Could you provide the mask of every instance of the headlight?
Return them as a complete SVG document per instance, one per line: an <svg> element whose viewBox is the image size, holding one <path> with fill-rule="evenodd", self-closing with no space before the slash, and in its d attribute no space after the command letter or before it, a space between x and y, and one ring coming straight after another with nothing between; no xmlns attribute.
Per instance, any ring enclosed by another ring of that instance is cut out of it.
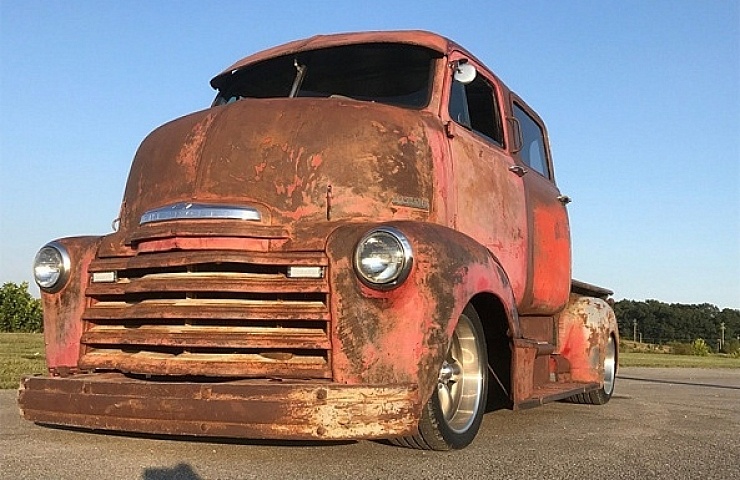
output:
<svg viewBox="0 0 740 480"><path fill-rule="evenodd" d="M70 258L66 249L59 242L51 242L40 249L35 258L33 267L35 281L41 289L49 293L53 293L59 291L66 283L70 273L71 265Z"/></svg>
<svg viewBox="0 0 740 480"><path fill-rule="evenodd" d="M413 263L413 252L409 241L398 229L391 227L381 227L372 230L361 239L356 248L354 258L354 266L361 280L370 287L381 289L390 289L399 285L407 278Z"/></svg>

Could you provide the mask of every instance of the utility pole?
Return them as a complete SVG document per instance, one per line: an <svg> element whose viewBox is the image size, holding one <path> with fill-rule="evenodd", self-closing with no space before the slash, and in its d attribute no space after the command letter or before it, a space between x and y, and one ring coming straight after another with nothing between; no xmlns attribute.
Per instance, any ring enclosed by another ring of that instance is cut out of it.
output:
<svg viewBox="0 0 740 480"><path fill-rule="evenodd" d="M720 345L720 350L722 349L725 343L725 331L726 327L725 326L725 322L721 322L720 327L721 332Z"/></svg>
<svg viewBox="0 0 740 480"><path fill-rule="evenodd" d="M633 321L633 341L636 342L637 340L637 321L635 318Z"/></svg>

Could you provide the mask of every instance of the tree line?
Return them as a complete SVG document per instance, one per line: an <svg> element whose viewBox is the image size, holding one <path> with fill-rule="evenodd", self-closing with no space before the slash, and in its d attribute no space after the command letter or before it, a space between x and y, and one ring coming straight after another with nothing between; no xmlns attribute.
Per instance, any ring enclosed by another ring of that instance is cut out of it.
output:
<svg viewBox="0 0 740 480"><path fill-rule="evenodd" d="M618 323L620 336L624 340L633 340L656 344L679 343L691 343L698 339L703 339L709 347L716 351L720 349L720 344L724 338L723 347L740 343L740 310L727 308L722 309L710 304L669 304L654 300L639 301L629 300L621 300L613 304Z"/></svg>

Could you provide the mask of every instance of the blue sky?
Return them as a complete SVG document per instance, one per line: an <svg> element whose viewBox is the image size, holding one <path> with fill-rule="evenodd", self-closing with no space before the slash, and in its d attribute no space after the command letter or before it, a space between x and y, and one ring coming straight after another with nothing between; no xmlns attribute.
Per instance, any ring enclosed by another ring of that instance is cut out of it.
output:
<svg viewBox="0 0 740 480"><path fill-rule="evenodd" d="M117 215L130 162L139 143L149 131L168 120L208 106L214 95L208 84L211 77L241 57L273 45L317 34L361 30L422 29L442 33L468 48L541 114L548 126L560 189L574 200L570 207L575 277L614 289L616 298L647 299L685 303L712 303L721 307L740 308L740 6L736 0L563 2L436 1L192 2L49 2L0 0L0 281L31 282L30 264L38 248L51 239L75 235L108 233Z"/></svg>

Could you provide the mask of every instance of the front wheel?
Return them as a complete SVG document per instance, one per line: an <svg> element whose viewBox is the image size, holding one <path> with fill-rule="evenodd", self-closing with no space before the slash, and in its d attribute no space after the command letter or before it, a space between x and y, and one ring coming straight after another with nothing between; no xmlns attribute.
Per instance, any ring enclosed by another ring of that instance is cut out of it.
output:
<svg viewBox="0 0 740 480"><path fill-rule="evenodd" d="M485 337L479 316L472 306L468 305L461 315L451 338L447 353L440 369L436 388L423 410L419 425L419 431L416 435L395 440L396 444L428 450L446 450L463 448L471 443L479 430L486 404L488 387L487 362L487 350Z"/></svg>

